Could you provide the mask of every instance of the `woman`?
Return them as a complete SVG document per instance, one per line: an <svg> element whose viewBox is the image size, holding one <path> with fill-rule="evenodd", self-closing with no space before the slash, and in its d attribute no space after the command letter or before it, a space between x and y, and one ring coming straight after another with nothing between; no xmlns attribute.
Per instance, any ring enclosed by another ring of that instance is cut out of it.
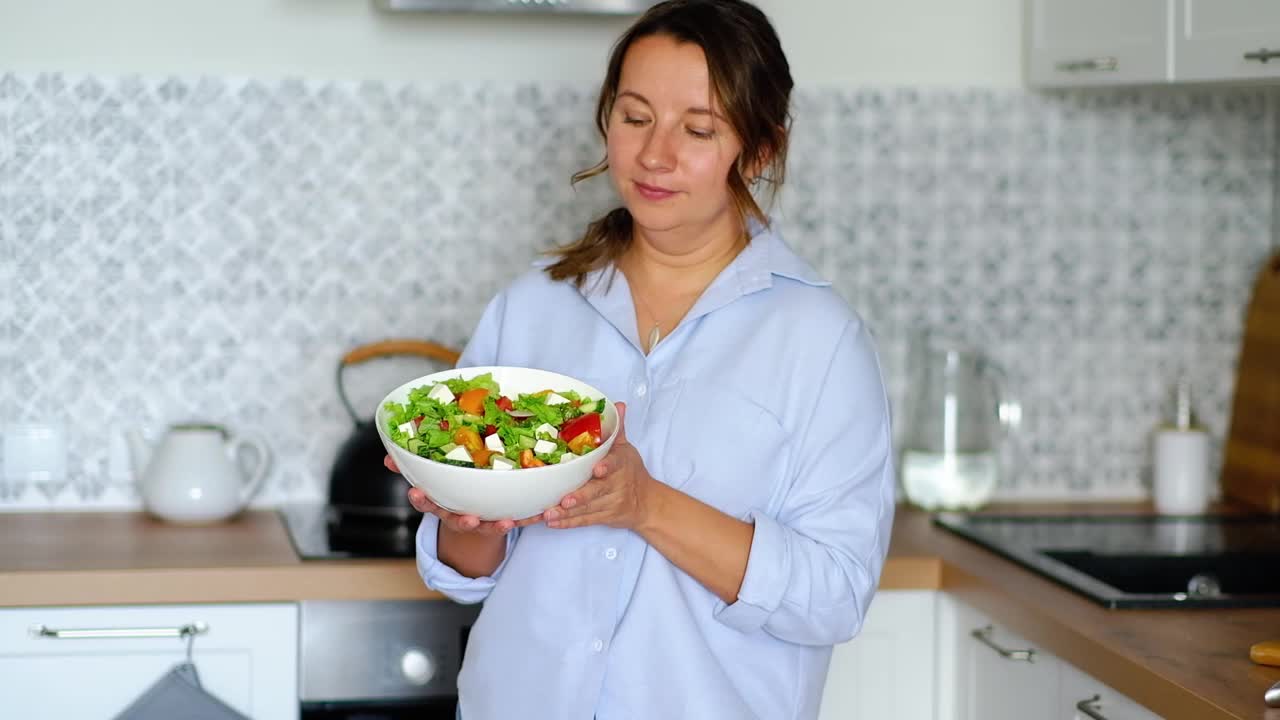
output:
<svg viewBox="0 0 1280 720"><path fill-rule="evenodd" d="M758 182L780 185L785 164L792 80L778 38L763 12L740 0L670 0L644 14L615 46L600 96L596 119L607 146L606 159L574 181L607 171L624 203L541 267L523 275L491 302L458 365L536 366L583 379L619 402L622 431L587 485L538 518L485 522L444 512L417 489L409 491L414 506L426 513L418 537L418 564L425 583L460 602L485 602L470 638L459 682L460 714L466 720L522 718L816 718L832 646L857 633L873 595L887 548L894 506L888 405L871 337L860 319L774 231L749 190Z"/></svg>

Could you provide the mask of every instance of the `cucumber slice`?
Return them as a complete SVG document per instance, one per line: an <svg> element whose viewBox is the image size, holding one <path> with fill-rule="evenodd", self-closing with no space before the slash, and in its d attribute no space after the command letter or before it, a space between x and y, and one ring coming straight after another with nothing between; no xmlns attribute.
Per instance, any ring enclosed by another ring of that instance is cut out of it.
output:
<svg viewBox="0 0 1280 720"><path fill-rule="evenodd" d="M536 445L536 439L532 437L522 435L518 437L520 446L524 448L531 449Z"/></svg>

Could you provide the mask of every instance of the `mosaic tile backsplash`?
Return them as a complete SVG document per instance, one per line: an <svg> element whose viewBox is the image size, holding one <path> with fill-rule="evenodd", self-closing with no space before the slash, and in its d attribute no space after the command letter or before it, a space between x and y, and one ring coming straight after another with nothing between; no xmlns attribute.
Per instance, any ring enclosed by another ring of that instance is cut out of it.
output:
<svg viewBox="0 0 1280 720"><path fill-rule="evenodd" d="M259 505L323 497L335 449L352 428L333 386L336 362L351 347L387 337L422 337L461 347L488 298L547 246L567 240L613 200L603 178L572 191L566 178L601 154L591 127L592 87L477 86L0 74L0 424L6 428L7 468L17 466L15 438L33 425L52 426L65 443L66 474L0 476L0 510L137 507L122 433L197 417L267 438L275 456ZM1163 412L1168 387L1182 371L1193 380L1199 413L1220 442L1226 428L1243 312L1255 270L1272 246L1278 99L1266 89L1124 90L1046 94L1001 90L889 88L803 91L798 98L788 187L777 209L784 233L865 316L878 338L901 434L905 423L907 341L914 328L932 327L986 348L1004 366L1023 412L1017 463L999 491L1005 499L1138 497L1146 493L1147 434ZM346 374L353 400L368 412L387 387L437 366L402 358L354 367Z"/></svg>

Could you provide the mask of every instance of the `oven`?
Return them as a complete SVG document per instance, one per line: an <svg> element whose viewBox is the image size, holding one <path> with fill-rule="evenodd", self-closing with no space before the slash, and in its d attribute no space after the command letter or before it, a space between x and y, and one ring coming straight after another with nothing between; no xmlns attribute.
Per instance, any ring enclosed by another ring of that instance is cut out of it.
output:
<svg viewBox="0 0 1280 720"><path fill-rule="evenodd" d="M454 720L456 711L458 674L470 629L481 606L465 606L445 600L363 601L305 601L300 604L299 653L299 691L301 720Z"/></svg>
<svg viewBox="0 0 1280 720"><path fill-rule="evenodd" d="M469 631L479 613L480 605L462 605L446 600L358 601L304 601L300 603L299 652L299 694L302 720L437 720L454 720L456 711L456 683ZM405 517L350 514L324 504L304 503L282 506L280 514L299 557L306 562L338 562L377 558L414 558L418 513Z"/></svg>

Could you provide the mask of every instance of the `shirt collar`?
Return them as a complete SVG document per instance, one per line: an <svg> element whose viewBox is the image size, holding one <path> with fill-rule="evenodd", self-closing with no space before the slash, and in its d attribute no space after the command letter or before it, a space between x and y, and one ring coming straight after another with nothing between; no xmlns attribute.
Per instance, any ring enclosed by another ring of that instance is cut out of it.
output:
<svg viewBox="0 0 1280 720"><path fill-rule="evenodd" d="M727 305L744 296L773 287L773 277L782 277L816 287L830 286L830 282L823 279L809 263L794 252L774 227L752 219L749 224L750 242L713 281L690 310L681 324L687 323ZM639 348L635 326L635 311L626 277L610 266L588 272L582 290L584 298ZM534 264L544 267L554 261L543 260Z"/></svg>

